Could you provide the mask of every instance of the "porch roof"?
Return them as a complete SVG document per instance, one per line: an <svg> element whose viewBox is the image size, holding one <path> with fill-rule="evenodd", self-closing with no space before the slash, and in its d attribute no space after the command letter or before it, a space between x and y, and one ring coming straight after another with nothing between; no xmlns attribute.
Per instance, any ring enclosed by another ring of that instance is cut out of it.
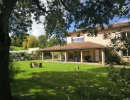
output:
<svg viewBox="0 0 130 100"><path fill-rule="evenodd" d="M82 50L89 49L98 48L96 49L102 48L106 48L104 45L96 43L90 42L86 41L88 42L75 42L66 44L62 46L60 45L50 47L48 48L38 50L41 51L63 51L76 50Z"/></svg>

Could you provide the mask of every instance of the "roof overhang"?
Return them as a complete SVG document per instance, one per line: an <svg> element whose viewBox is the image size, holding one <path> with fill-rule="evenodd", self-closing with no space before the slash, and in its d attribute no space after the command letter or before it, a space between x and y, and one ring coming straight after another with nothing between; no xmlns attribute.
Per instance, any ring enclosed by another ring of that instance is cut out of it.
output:
<svg viewBox="0 0 130 100"><path fill-rule="evenodd" d="M59 45L47 48L43 49L39 49L38 51L46 52L50 51L48 52L52 52L53 50L53 52L64 51L70 51L74 50L72 51L77 50L81 50L94 49L100 49L107 48L107 47L101 44L90 42L76 42L72 43L66 44L62 46L63 45Z"/></svg>

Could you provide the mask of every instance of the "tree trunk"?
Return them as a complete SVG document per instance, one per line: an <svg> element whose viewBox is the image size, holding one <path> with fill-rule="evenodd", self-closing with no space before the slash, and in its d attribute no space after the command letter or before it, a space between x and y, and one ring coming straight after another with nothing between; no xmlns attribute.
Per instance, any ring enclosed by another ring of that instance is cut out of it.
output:
<svg viewBox="0 0 130 100"><path fill-rule="evenodd" d="M8 64L9 60L9 44L8 46L7 42L1 42L0 40L0 100L12 100L11 92L10 88L9 77L8 68L9 62Z"/></svg>
<svg viewBox="0 0 130 100"><path fill-rule="evenodd" d="M11 12L12 11L14 6L15 6L17 0L3 0L3 4L0 5L0 11L1 9L0 16L0 100L13 100L12 98L10 85L9 76L9 67L8 69L9 63L9 52L10 40L8 32L8 27L9 19Z"/></svg>

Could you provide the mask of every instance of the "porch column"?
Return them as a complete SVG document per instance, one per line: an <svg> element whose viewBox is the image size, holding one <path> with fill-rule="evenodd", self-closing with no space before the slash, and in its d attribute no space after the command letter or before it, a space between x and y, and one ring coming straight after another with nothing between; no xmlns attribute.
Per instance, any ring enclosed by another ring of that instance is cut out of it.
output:
<svg viewBox="0 0 130 100"><path fill-rule="evenodd" d="M54 52L52 52L52 62L54 62Z"/></svg>
<svg viewBox="0 0 130 100"><path fill-rule="evenodd" d="M68 51L65 51L65 62L69 61L68 60Z"/></svg>
<svg viewBox="0 0 130 100"><path fill-rule="evenodd" d="M44 61L44 52L42 52L42 61Z"/></svg>
<svg viewBox="0 0 130 100"><path fill-rule="evenodd" d="M102 65L105 65L105 53L103 49L102 50Z"/></svg>
<svg viewBox="0 0 130 100"><path fill-rule="evenodd" d="M81 49L81 63L83 63L83 51Z"/></svg>
<svg viewBox="0 0 130 100"><path fill-rule="evenodd" d="M62 54L60 52L60 60L62 60Z"/></svg>

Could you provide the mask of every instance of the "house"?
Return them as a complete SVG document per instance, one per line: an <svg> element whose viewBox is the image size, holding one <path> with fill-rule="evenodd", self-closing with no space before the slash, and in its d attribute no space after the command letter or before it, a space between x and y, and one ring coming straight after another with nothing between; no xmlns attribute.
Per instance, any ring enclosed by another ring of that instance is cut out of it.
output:
<svg viewBox="0 0 130 100"><path fill-rule="evenodd" d="M103 30L99 27L97 27L98 31L97 36L87 36L88 32L82 33L81 31L73 32L68 33L72 36L66 38L67 42L67 44L63 46L61 46L59 45L48 48L38 50L42 52L42 60L44 60L43 52L52 52L52 61L54 61L54 52L63 52L65 53L64 60L66 62L70 61L81 62L81 63L86 62L101 62L103 66L105 63L105 59L107 54L106 50L107 51L108 46L110 46L111 42L110 38L117 38L123 36L127 37L129 36L130 38L130 22L126 22L122 23L117 23L109 26L105 26ZM130 51L130 50L122 50L124 51L119 51L118 53L122 58L126 60L127 58L129 61Z"/></svg>

